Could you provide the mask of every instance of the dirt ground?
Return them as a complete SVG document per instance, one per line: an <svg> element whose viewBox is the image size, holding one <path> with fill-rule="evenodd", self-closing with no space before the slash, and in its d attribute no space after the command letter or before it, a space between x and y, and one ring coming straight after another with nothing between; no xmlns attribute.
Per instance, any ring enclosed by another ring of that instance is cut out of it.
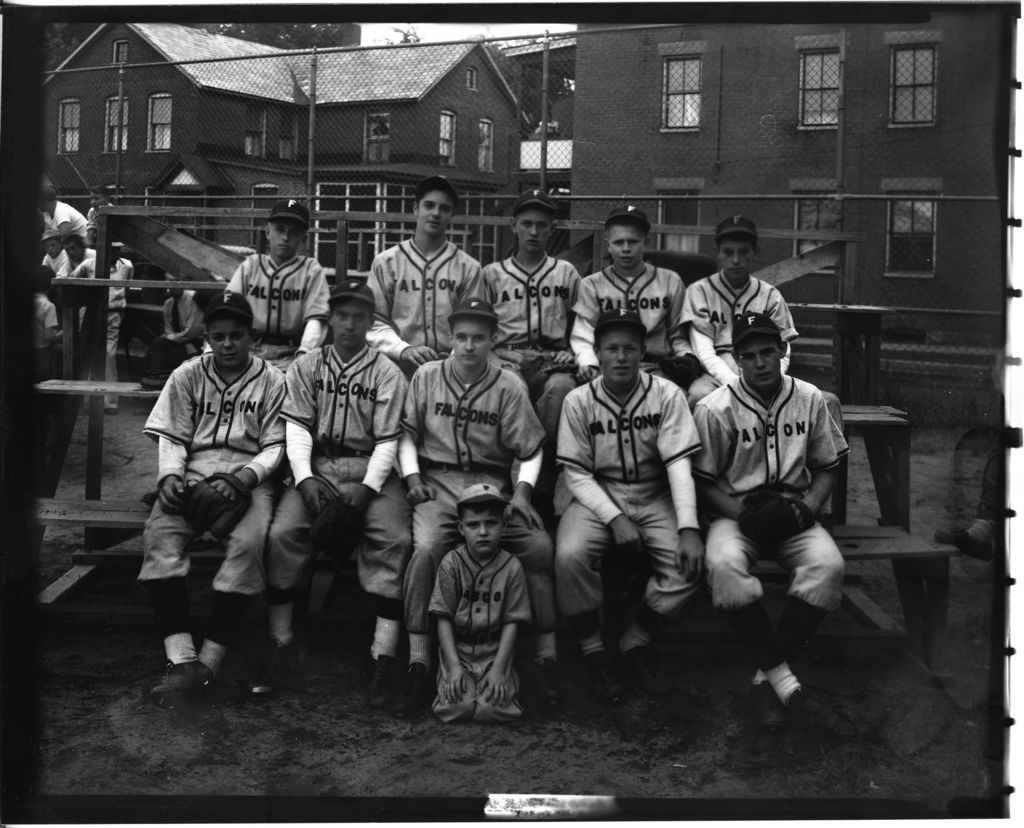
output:
<svg viewBox="0 0 1024 828"><path fill-rule="evenodd" d="M1002 763L988 746L994 733L989 722L992 565L964 558L951 562L949 666L956 683L946 690L925 681L905 656L902 637L866 636L844 612L829 618L796 667L810 698L810 712L776 736L760 735L750 723L748 685L752 664L706 599L668 631L664 640L665 668L674 690L665 699L651 700L634 690L619 708L601 706L588 687L572 637L559 635L564 705L553 713L531 706L529 652L521 647L519 660L529 716L508 726L444 725L425 715L408 722L365 707L363 694L370 666L371 606L351 579L343 579L323 616L314 623L308 669L296 686L256 703L241 694L241 682L255 663L265 632L262 602L253 609L209 703L177 715L146 705L142 692L162 673L163 656L146 599L130 571L104 571L60 612L44 613L40 631L38 764L33 779L41 819L67 817L70 808L110 807L108 796L130 797L134 815L197 818L206 802L233 803L227 813L246 820L387 818L424 819L434 816L482 818L481 801L489 793L614 795L620 815L647 817L805 815L845 816L967 814L984 805L1002 786ZM923 535L973 510L984 456L984 438L956 447L961 432L914 430L912 467L912 530ZM122 399L121 414L106 419L103 496L132 499L153 485L156 447L141 435L147 403ZM853 439L850 472L849 523L872 523L879 514L861 439ZM70 555L82 548L82 530L47 529L38 566L41 583L49 583L70 567ZM895 618L902 619L890 566L881 562L856 565L864 591ZM59 494L81 497L84 491L85 416L81 417ZM207 595L208 571L193 574L197 615ZM141 548L137 537L120 548Z"/></svg>

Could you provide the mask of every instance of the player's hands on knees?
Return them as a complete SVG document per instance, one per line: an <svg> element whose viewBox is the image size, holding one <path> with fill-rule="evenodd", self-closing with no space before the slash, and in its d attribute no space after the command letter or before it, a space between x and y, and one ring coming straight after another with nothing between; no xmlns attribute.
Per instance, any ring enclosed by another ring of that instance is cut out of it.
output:
<svg viewBox="0 0 1024 828"><path fill-rule="evenodd" d="M599 373L599 368L596 366L581 366L577 373L579 380L584 383L588 382L595 378Z"/></svg>
<svg viewBox="0 0 1024 828"><path fill-rule="evenodd" d="M185 487L183 479L176 475L167 475L161 482L158 495L158 500L163 510L170 514L179 514L184 501L182 499Z"/></svg>
<svg viewBox="0 0 1024 828"><path fill-rule="evenodd" d="M362 512L365 512L370 502L376 494L374 490L361 483L349 490L343 491L339 496L342 501L347 503Z"/></svg>
<svg viewBox="0 0 1024 828"><path fill-rule="evenodd" d="M526 497L517 491L511 499L506 509L506 520L518 514L529 528L537 530L544 528L543 521L539 514Z"/></svg>
<svg viewBox="0 0 1024 828"><path fill-rule="evenodd" d="M697 529L685 528L680 531L676 554L676 565L678 570L687 581L694 581L701 577L705 568L704 559L705 551L703 542Z"/></svg>
<svg viewBox="0 0 1024 828"><path fill-rule="evenodd" d="M324 503L332 499L333 495L324 482L314 477L309 477L298 483L298 489L304 504L309 512L315 517Z"/></svg>
<svg viewBox="0 0 1024 828"><path fill-rule="evenodd" d="M624 554L640 554L643 549L643 538L637 526L624 515L620 513L609 525L615 545Z"/></svg>
<svg viewBox="0 0 1024 828"><path fill-rule="evenodd" d="M492 664L485 674L479 686L479 694L487 702L496 706L503 706L511 700L513 692L511 677L508 671L501 670L496 664Z"/></svg>
<svg viewBox="0 0 1024 828"><path fill-rule="evenodd" d="M400 359L418 366L439 358L438 352L434 349L428 346L423 345L421 346L410 346L403 350L400 355Z"/></svg>
<svg viewBox="0 0 1024 828"><path fill-rule="evenodd" d="M461 665L457 664L453 669L447 672L446 679L442 681L441 692L441 699L443 703L450 704L461 701L466 691L468 679Z"/></svg>

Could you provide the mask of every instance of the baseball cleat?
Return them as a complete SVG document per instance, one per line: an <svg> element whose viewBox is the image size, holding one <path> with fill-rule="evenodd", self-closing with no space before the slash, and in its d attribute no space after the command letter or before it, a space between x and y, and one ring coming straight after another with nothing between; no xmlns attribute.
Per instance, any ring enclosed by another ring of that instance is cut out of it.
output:
<svg viewBox="0 0 1024 828"><path fill-rule="evenodd" d="M981 538L972 537L966 529L951 531L940 529L935 531L934 538L936 542L955 546L965 555L983 561L991 561L994 556L994 541L993 537Z"/></svg>
<svg viewBox="0 0 1024 828"><path fill-rule="evenodd" d="M375 660L375 667L373 676L367 690L367 701L370 707L377 708L385 708L392 702L394 694L394 684L393 677L395 660L393 656L382 654Z"/></svg>
<svg viewBox="0 0 1024 828"><path fill-rule="evenodd" d="M785 723L784 707L769 682L765 681L759 684L752 685L751 691L755 721L759 726L775 730L782 728Z"/></svg>
<svg viewBox="0 0 1024 828"><path fill-rule="evenodd" d="M624 688L621 682L615 674L606 652L601 651L584 656L591 675L592 680L599 696L605 702L611 704L617 704L622 700L624 693Z"/></svg>
<svg viewBox="0 0 1024 828"><path fill-rule="evenodd" d="M656 654L649 647L639 646L627 651L624 655L628 662L633 675L646 693L656 696L663 696L670 692L670 687L662 677Z"/></svg>
<svg viewBox="0 0 1024 828"><path fill-rule="evenodd" d="M149 700L158 706L172 706L176 700L190 695L209 684L215 675L209 668L198 660L175 664L168 662L167 668L161 681L149 691Z"/></svg>
<svg viewBox="0 0 1024 828"><path fill-rule="evenodd" d="M554 660L546 659L536 664L535 673L539 697L543 703L553 707L560 703L560 694L558 681L557 664Z"/></svg>
<svg viewBox="0 0 1024 828"><path fill-rule="evenodd" d="M280 688L285 678L289 674L297 672L299 660L299 648L297 639L293 639L288 645L281 645L274 639L270 639L264 659L258 669L256 676L247 683L249 693L253 695L270 695Z"/></svg>
<svg viewBox="0 0 1024 828"><path fill-rule="evenodd" d="M408 716L415 713L426 704L431 693L430 679L426 665L415 661L409 668L405 685L395 705L396 712L401 716Z"/></svg>

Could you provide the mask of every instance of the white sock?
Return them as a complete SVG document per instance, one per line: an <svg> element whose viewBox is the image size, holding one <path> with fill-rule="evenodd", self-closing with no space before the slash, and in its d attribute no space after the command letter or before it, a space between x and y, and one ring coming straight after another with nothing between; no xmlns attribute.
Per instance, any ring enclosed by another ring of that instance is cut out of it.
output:
<svg viewBox="0 0 1024 828"><path fill-rule="evenodd" d="M292 627L294 604L290 602L285 604L272 604L268 606L269 635L281 646L287 646L293 639Z"/></svg>
<svg viewBox="0 0 1024 828"><path fill-rule="evenodd" d="M753 685L759 685L768 680L762 669L761 671L759 668L752 680Z"/></svg>
<svg viewBox="0 0 1024 828"><path fill-rule="evenodd" d="M409 633L410 653L409 660L410 666L414 663L420 663L425 665L429 669L431 662L431 636L427 634L423 634Z"/></svg>
<svg viewBox="0 0 1024 828"><path fill-rule="evenodd" d="M580 639L579 641L581 650L584 656L604 651L604 646L600 632L596 632L591 635Z"/></svg>
<svg viewBox="0 0 1024 828"><path fill-rule="evenodd" d="M193 639L191 633L177 633L167 636L164 640L165 651L168 661L174 664L178 664L196 660L197 655Z"/></svg>
<svg viewBox="0 0 1024 828"><path fill-rule="evenodd" d="M199 655L199 660L215 674L217 674L222 663L227 650L227 647L209 639L205 639Z"/></svg>
<svg viewBox="0 0 1024 828"><path fill-rule="evenodd" d="M395 656L397 649L401 624L397 619L388 619L377 616L373 641L371 647L371 654L375 661L381 655Z"/></svg>
<svg viewBox="0 0 1024 828"><path fill-rule="evenodd" d="M622 635L619 640L619 646L620 652L625 653L639 646L645 646L651 643L651 637L650 632L634 621L626 631Z"/></svg>
<svg viewBox="0 0 1024 828"><path fill-rule="evenodd" d="M540 663L546 661L557 661L556 632L536 633L535 640L535 662Z"/></svg>
<svg viewBox="0 0 1024 828"><path fill-rule="evenodd" d="M794 692L802 688L796 676L791 671L787 662L782 663L766 671L765 675L776 694L783 703L787 703Z"/></svg>

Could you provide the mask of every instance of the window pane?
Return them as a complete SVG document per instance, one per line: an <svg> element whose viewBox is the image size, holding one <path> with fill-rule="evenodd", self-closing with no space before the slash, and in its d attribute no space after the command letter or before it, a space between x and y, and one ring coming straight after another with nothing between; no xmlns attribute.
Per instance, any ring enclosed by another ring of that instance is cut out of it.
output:
<svg viewBox="0 0 1024 828"><path fill-rule="evenodd" d="M76 128L79 126L80 112L80 105L77 103L69 103L64 105L62 116L62 120L65 127L70 128Z"/></svg>
<svg viewBox="0 0 1024 828"><path fill-rule="evenodd" d="M838 91L828 90L822 93L821 98L821 105L822 111L821 113L822 123L836 123L838 120Z"/></svg>
<svg viewBox="0 0 1024 828"><path fill-rule="evenodd" d="M806 55L805 62L805 82L804 84L806 88L820 88L822 79L821 55Z"/></svg>
<svg viewBox="0 0 1024 828"><path fill-rule="evenodd" d="M896 271L930 272L934 269L932 257L933 241L931 236L921 236L911 235L903 237L895 237L891 240L889 269Z"/></svg>
<svg viewBox="0 0 1024 828"><path fill-rule="evenodd" d="M685 97L685 106L684 125L688 127L695 127L699 125L700 117L700 97L697 95L689 95Z"/></svg>
<svg viewBox="0 0 1024 828"><path fill-rule="evenodd" d="M914 105L914 120L921 121L930 121L934 119L932 106L933 100L933 88L929 86L917 88L913 90Z"/></svg>
<svg viewBox="0 0 1024 828"><path fill-rule="evenodd" d="M671 127L678 127L684 125L685 110L684 101L681 96L674 96L669 98L667 111L666 126Z"/></svg>
<svg viewBox="0 0 1024 828"><path fill-rule="evenodd" d="M933 81L933 49L924 49L916 50L914 58L915 68L915 82L928 84Z"/></svg>
<svg viewBox="0 0 1024 828"><path fill-rule="evenodd" d="M700 61L696 60L685 61L684 88L688 91L697 91L700 87Z"/></svg>
<svg viewBox="0 0 1024 828"><path fill-rule="evenodd" d="M167 97L161 97L159 98L153 98L152 115L152 120L156 123L169 123L171 119L171 98Z"/></svg>
<svg viewBox="0 0 1024 828"><path fill-rule="evenodd" d="M894 61L895 65L894 76L896 85L906 85L912 83L914 79L914 68L913 53L908 50L896 50L894 54Z"/></svg>
<svg viewBox="0 0 1024 828"><path fill-rule="evenodd" d="M929 201L917 201L913 203L913 228L915 232L933 232L934 203Z"/></svg>
<svg viewBox="0 0 1024 828"><path fill-rule="evenodd" d="M821 109L821 94L817 92L810 92L805 94L804 113L804 122L807 124L819 124L822 122Z"/></svg>
<svg viewBox="0 0 1024 828"><path fill-rule="evenodd" d="M894 110L893 117L894 121L899 122L909 121L913 119L914 103L914 92L912 88L897 88L894 92Z"/></svg>
<svg viewBox="0 0 1024 828"><path fill-rule="evenodd" d="M669 92L677 92L683 90L685 83L685 67L682 61L676 60L668 61L668 68L667 79Z"/></svg>
<svg viewBox="0 0 1024 828"><path fill-rule="evenodd" d="M838 87L839 81L839 57L837 53L832 53L821 56L822 60L822 87L834 88Z"/></svg>

